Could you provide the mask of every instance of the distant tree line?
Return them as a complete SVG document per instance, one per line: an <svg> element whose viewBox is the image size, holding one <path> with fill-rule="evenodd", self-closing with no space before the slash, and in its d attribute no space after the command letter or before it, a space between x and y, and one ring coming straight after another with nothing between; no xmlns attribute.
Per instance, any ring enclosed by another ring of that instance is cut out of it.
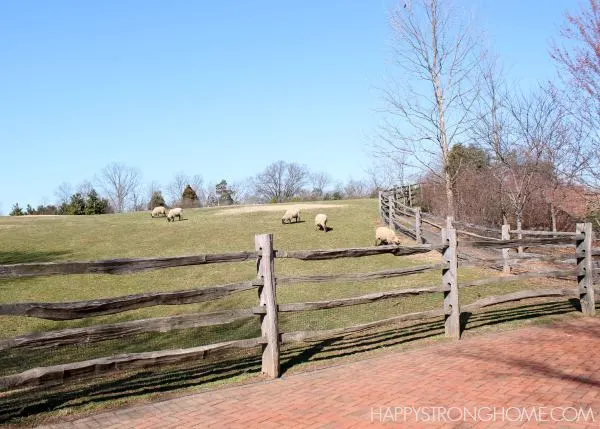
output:
<svg viewBox="0 0 600 429"><path fill-rule="evenodd" d="M101 198L96 191L92 188L84 195L78 192L71 195L68 202L64 202L58 205L39 205L35 208L28 204L25 209L21 208L18 203L14 204L9 216L36 215L92 215L109 213L111 209L109 202L106 198Z"/></svg>
<svg viewBox="0 0 600 429"><path fill-rule="evenodd" d="M280 160L270 164L261 172L244 180L231 183L224 178L218 182L205 184L201 174L189 176L183 172L176 173L172 181L163 186L154 180L145 186L142 182L140 173L137 168L117 163L108 164L95 178L93 183L85 180L75 188L67 182L60 184L55 193L57 201L53 204L44 204L34 208L29 205L24 208L15 203L10 213L11 216L28 215L85 215L150 210L158 206L192 208L257 203L278 203L292 201L336 200L358 198L376 197L379 189L386 189L397 183L397 177L389 169L387 165L377 165L368 170L366 179L349 179L345 182L334 182L329 174L323 171L311 172L307 166Z"/></svg>

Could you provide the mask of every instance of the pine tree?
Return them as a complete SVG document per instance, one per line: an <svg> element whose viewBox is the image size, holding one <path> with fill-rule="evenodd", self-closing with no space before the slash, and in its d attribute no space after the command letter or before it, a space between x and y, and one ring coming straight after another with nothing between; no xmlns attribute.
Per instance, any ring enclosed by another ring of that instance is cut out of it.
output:
<svg viewBox="0 0 600 429"><path fill-rule="evenodd" d="M188 184L184 190L182 196L182 206L185 207L197 207L198 197L196 193L190 185Z"/></svg>
<svg viewBox="0 0 600 429"><path fill-rule="evenodd" d="M11 216L20 216L24 215L23 209L20 207L19 207L18 203L15 203L10 213L8 214Z"/></svg>
<svg viewBox="0 0 600 429"><path fill-rule="evenodd" d="M98 195L94 188L90 190L87 197L85 201L85 214L87 215L102 214L106 213L108 208L108 204L109 204L107 199L101 199Z"/></svg>
<svg viewBox="0 0 600 429"><path fill-rule="evenodd" d="M166 203L162 194L161 191L154 191L152 194L148 207L149 210L153 210L155 207L162 206L164 207Z"/></svg>

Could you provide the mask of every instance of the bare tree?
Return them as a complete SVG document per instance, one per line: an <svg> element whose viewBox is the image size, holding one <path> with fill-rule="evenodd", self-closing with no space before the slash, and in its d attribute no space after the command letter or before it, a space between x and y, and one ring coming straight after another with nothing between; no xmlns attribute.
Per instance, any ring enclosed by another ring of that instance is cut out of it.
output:
<svg viewBox="0 0 600 429"><path fill-rule="evenodd" d="M197 174L192 176L189 182L190 185L195 192L198 198L198 202L201 206L205 205L206 199L206 191L204 187L204 181L202 175Z"/></svg>
<svg viewBox="0 0 600 429"><path fill-rule="evenodd" d="M536 89L527 94L509 94L497 61L493 60L485 63L482 72L484 86L478 103L479 113L477 124L473 129L475 141L488 150L491 155L491 165L489 169L489 177L493 179L500 204L503 222L507 221L508 214L513 214L518 225L522 224L524 211L535 192L541 192L549 204L553 216L553 191L575 174L580 162L573 137L565 119L567 115L550 90L542 87Z"/></svg>
<svg viewBox="0 0 600 429"><path fill-rule="evenodd" d="M551 54L563 71L563 77L566 82L580 91L594 102L596 117L600 116L600 3L596 0L588 0L588 8L582 8L579 15L567 14L567 23L561 31L561 36L571 42L569 48L561 47L555 42L552 49Z"/></svg>
<svg viewBox="0 0 600 429"><path fill-rule="evenodd" d="M315 196L321 197L324 193L325 189L331 182L331 177L328 173L323 171L315 172L309 175L309 181L312 188L311 192Z"/></svg>
<svg viewBox="0 0 600 429"><path fill-rule="evenodd" d="M133 188L131 192L130 205L130 210L135 211L141 211L145 210L146 205L144 202L145 198L144 196L145 192L143 186L139 181Z"/></svg>
<svg viewBox="0 0 600 429"><path fill-rule="evenodd" d="M447 215L454 216L454 200L453 179L450 174L448 156L450 147L457 142L464 142L471 123L471 110L478 93L476 70L478 59L477 43L469 26L461 21L461 14L446 0L416 0L406 7L399 7L394 11L391 21L394 34L394 60L401 73L391 84L384 97L390 116L383 128L382 142L376 145L376 152L381 156L388 156L394 159L407 158L409 165L427 169L444 184L447 202Z"/></svg>
<svg viewBox="0 0 600 429"><path fill-rule="evenodd" d="M344 187L344 193L347 199L358 198L363 198L368 196L370 192L369 193L369 188L366 182L361 180L358 180L350 178Z"/></svg>
<svg viewBox="0 0 600 429"><path fill-rule="evenodd" d="M406 184L405 170L406 164L404 154L399 154L399 156L394 158L376 158L371 165L365 171L367 175L371 192L382 190L390 189L395 186L399 185L401 186Z"/></svg>
<svg viewBox="0 0 600 429"><path fill-rule="evenodd" d="M263 172L257 175L254 181L254 185L256 194L267 201L271 201L282 202L295 196L302 190L308 178L309 173L306 167L295 163L287 163L283 161L278 161L267 166Z"/></svg>
<svg viewBox="0 0 600 429"><path fill-rule="evenodd" d="M140 184L140 174L137 168L131 167L121 163L111 163L104 168L101 172L98 180L101 187L108 196L112 206L116 212L122 212L126 209L128 201L132 196Z"/></svg>
<svg viewBox="0 0 600 429"><path fill-rule="evenodd" d="M182 195L185 188L191 182L189 176L181 171L176 173L174 178L167 186L167 196L169 200L169 205L177 205L181 203Z"/></svg>
<svg viewBox="0 0 600 429"><path fill-rule="evenodd" d="M82 182L77 186L77 190L76 192L80 194L85 198L87 198L87 197L94 188L92 183L90 181L86 180Z"/></svg>
<svg viewBox="0 0 600 429"><path fill-rule="evenodd" d="M581 181L586 184L600 189L600 3L596 0L587 0L587 6L583 6L578 14L568 13L566 17L566 22L561 31L562 38L568 42L567 47L560 45L554 40L551 50L551 55L559 67L559 74L566 86L562 94L566 110L581 122L581 130L585 131L579 135L580 142L587 145L580 145L580 150L585 151L586 167L585 172L580 177Z"/></svg>
<svg viewBox="0 0 600 429"><path fill-rule="evenodd" d="M251 203L257 201L253 192L253 187L254 189L252 178L248 178L246 179L233 182L229 187L232 197L234 200L234 204L246 204Z"/></svg>
<svg viewBox="0 0 600 429"><path fill-rule="evenodd" d="M62 182L59 186L55 191L55 195L57 199L57 205L68 204L73 193L72 185L66 182Z"/></svg>

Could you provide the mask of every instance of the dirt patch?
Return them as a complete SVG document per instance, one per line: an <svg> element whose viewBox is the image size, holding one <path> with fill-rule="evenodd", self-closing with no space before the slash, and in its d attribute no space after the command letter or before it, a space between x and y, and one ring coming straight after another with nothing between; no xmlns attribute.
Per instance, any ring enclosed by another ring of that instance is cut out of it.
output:
<svg viewBox="0 0 600 429"><path fill-rule="evenodd" d="M277 204L261 205L241 206L243 207L225 208L215 213L216 216L230 215L234 215L257 212L283 212L289 208L296 207L301 210L307 210L323 208L334 208L345 207L345 204L328 204L306 203L295 204L291 203L289 204Z"/></svg>

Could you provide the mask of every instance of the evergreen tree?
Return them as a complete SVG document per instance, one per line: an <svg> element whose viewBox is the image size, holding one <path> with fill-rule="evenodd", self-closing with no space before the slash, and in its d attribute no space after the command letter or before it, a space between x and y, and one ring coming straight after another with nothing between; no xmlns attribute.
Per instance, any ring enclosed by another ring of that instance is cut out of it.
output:
<svg viewBox="0 0 600 429"><path fill-rule="evenodd" d="M11 216L20 216L24 215L23 209L20 207L19 207L18 203L15 203L10 213L8 214Z"/></svg>
<svg viewBox="0 0 600 429"><path fill-rule="evenodd" d="M148 207L149 210L153 210L155 207L162 206L164 207L166 204L163 196L161 191L154 191L152 194Z"/></svg>
<svg viewBox="0 0 600 429"><path fill-rule="evenodd" d="M95 189L91 189L88 193L87 198L85 202L85 215L103 214L107 212L108 206L109 203L107 199L103 199L99 197Z"/></svg>
<svg viewBox="0 0 600 429"><path fill-rule="evenodd" d="M232 205L234 202L232 195L232 191L228 188L228 184L224 178L222 181L218 183L215 187L215 191L218 196L218 205Z"/></svg>
<svg viewBox="0 0 600 429"><path fill-rule="evenodd" d="M198 203L198 197L196 193L190 185L188 184L184 190L182 196L182 207L196 207Z"/></svg>
<svg viewBox="0 0 600 429"><path fill-rule="evenodd" d="M72 215L85 215L86 213L85 201L83 197L80 193L76 193L71 196L71 199L67 210L67 214Z"/></svg>

